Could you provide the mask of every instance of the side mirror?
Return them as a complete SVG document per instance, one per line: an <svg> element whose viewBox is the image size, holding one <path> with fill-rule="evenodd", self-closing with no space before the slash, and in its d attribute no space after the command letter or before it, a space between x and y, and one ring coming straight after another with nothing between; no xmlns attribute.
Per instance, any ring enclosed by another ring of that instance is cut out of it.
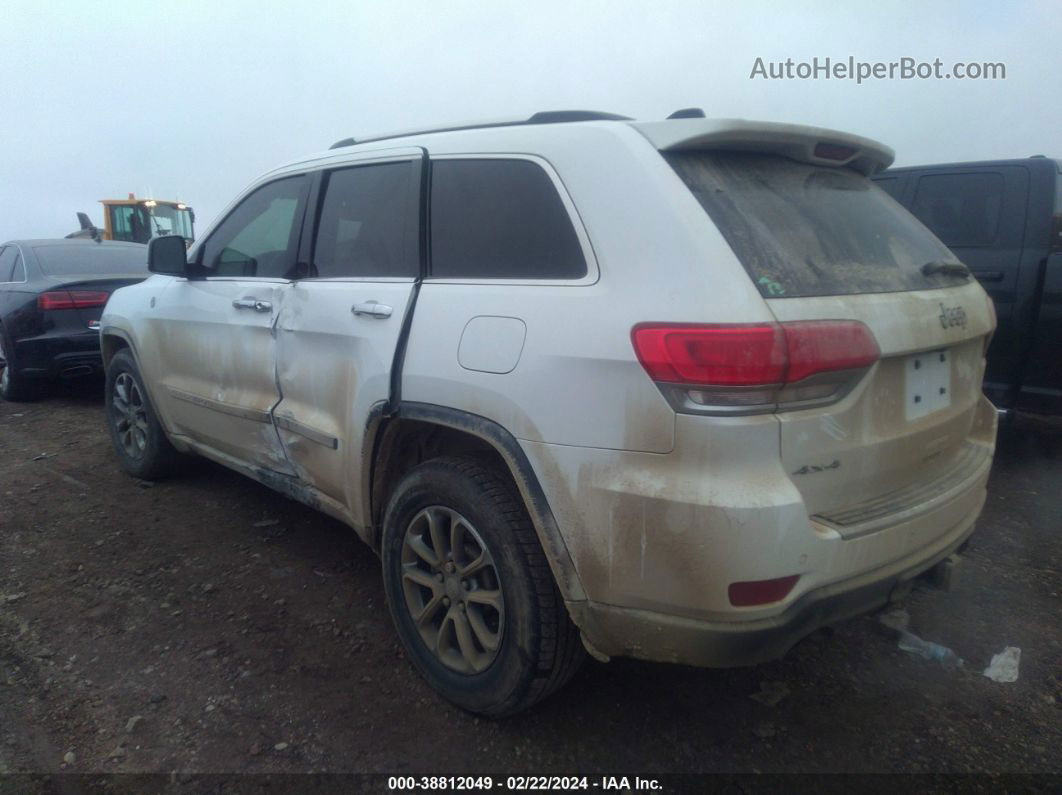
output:
<svg viewBox="0 0 1062 795"><path fill-rule="evenodd" d="M184 238L179 235L166 235L152 238L148 244L148 270L154 273L182 276L187 276L187 251Z"/></svg>

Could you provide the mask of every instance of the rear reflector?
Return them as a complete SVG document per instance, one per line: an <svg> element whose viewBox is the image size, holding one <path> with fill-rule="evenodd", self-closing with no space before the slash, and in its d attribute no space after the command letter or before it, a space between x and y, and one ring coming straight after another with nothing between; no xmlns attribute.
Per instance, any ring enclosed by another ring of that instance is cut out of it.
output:
<svg viewBox="0 0 1062 795"><path fill-rule="evenodd" d="M632 332L632 340L638 359L654 381L701 386L728 387L750 387L791 384L818 373L866 368L879 359L880 351L869 329L858 321L825 320L747 325L695 325L639 324Z"/></svg>
<svg viewBox="0 0 1062 795"><path fill-rule="evenodd" d="M801 575L792 575L786 577L770 580L741 582L733 583L729 586L728 593L731 604L739 607L761 605L781 601L790 593Z"/></svg>
<svg viewBox="0 0 1062 795"><path fill-rule="evenodd" d="M40 310L47 311L102 307L106 304L110 293L99 291L60 290L41 293L38 297L38 306Z"/></svg>

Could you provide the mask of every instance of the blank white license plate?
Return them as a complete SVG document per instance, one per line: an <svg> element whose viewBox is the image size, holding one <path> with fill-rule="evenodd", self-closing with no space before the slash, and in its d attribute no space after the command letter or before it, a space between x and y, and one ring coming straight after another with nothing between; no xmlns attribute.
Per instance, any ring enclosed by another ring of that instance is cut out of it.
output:
<svg viewBox="0 0 1062 795"><path fill-rule="evenodd" d="M940 350L909 356L906 361L905 414L907 421L916 420L940 410L949 407L951 399L951 370L950 351Z"/></svg>

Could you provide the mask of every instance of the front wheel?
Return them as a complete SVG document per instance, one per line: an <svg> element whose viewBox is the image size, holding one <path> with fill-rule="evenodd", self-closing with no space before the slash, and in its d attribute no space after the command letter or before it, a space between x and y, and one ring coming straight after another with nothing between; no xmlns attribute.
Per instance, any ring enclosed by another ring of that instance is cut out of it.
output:
<svg viewBox="0 0 1062 795"><path fill-rule="evenodd" d="M382 546L385 587L390 611L400 638L414 664L437 692L458 706L481 715L501 716L521 711L558 689L573 675L584 655L577 629L571 623L531 523L509 480L487 465L470 458L438 458L416 466L398 484L385 513Z"/></svg>
<svg viewBox="0 0 1062 795"><path fill-rule="evenodd" d="M132 476L150 480L170 474L177 468L183 457L169 442L150 402L135 361L126 348L115 354L108 365L105 392L105 408L108 428L122 467Z"/></svg>

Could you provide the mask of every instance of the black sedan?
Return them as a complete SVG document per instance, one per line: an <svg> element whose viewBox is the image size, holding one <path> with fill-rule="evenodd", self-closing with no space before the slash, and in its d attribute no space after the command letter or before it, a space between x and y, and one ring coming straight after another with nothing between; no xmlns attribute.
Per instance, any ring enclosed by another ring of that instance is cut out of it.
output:
<svg viewBox="0 0 1062 795"><path fill-rule="evenodd" d="M0 398L17 401L32 399L46 380L98 373L102 367L99 334L99 320L111 292L121 287L138 282L148 277L146 245L122 242L60 239L11 241L0 246Z"/></svg>

